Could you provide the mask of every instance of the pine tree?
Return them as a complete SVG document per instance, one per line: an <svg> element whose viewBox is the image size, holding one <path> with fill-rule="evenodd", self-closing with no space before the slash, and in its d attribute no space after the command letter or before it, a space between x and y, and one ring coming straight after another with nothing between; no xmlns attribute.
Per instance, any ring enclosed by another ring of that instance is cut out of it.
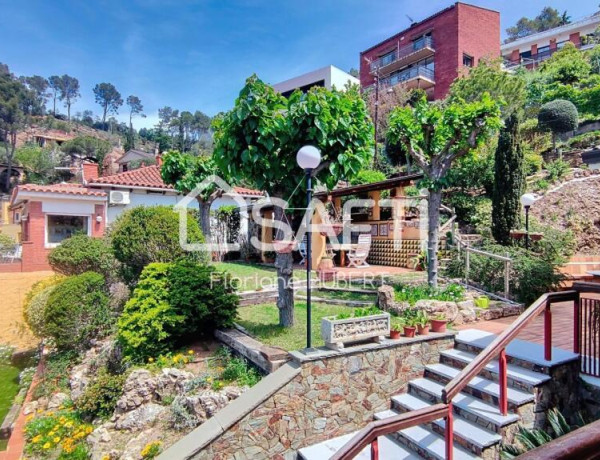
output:
<svg viewBox="0 0 600 460"><path fill-rule="evenodd" d="M493 197L492 222L492 234L498 243L506 245L510 243L510 231L517 228L520 224L520 197L523 191L525 179L524 170L524 157L519 138L519 116L511 115L505 122L505 126L501 131L495 158L495 173Z"/></svg>

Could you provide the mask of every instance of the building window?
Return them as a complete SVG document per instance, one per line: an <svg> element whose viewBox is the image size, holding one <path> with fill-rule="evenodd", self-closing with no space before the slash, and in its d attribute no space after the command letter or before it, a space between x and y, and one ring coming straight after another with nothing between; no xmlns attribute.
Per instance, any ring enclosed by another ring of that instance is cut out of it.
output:
<svg viewBox="0 0 600 460"><path fill-rule="evenodd" d="M473 67L474 65L474 59L473 57L466 54L463 54L463 66L468 67Z"/></svg>
<svg viewBox="0 0 600 460"><path fill-rule="evenodd" d="M565 47L564 46L568 43L569 43L569 40L564 40L566 41L558 42L557 45L557 49L561 49Z"/></svg>
<svg viewBox="0 0 600 460"><path fill-rule="evenodd" d="M89 216L74 216L52 215L46 215L46 245L50 247L56 246L64 240L77 233L91 234L89 226L90 220Z"/></svg>

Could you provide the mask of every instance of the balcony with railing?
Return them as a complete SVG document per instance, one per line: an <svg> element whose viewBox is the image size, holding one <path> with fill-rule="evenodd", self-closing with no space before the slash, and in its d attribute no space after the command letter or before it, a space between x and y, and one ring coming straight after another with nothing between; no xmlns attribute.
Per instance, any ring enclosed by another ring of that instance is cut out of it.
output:
<svg viewBox="0 0 600 460"><path fill-rule="evenodd" d="M401 83L405 85L409 88L421 88L425 90L434 86L435 84L435 73L433 69L423 66L415 66L407 69L380 80L380 86L394 86Z"/></svg>
<svg viewBox="0 0 600 460"><path fill-rule="evenodd" d="M531 69L552 57L553 54L564 48L547 49L539 52L528 57L522 57L517 60L504 59L504 68L507 70L513 70L520 67L524 67ZM575 44L575 47L582 50L587 50L599 45L597 42L590 41L586 41L579 44Z"/></svg>
<svg viewBox="0 0 600 460"><path fill-rule="evenodd" d="M428 36L414 41L409 45L397 49L371 62L370 67L371 72L380 72L383 74L387 74L403 67L431 56L436 53L432 37Z"/></svg>

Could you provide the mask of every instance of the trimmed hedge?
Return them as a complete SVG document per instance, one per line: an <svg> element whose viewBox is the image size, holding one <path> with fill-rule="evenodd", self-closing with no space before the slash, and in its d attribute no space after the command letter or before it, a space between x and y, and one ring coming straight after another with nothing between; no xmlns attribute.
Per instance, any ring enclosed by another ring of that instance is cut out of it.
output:
<svg viewBox="0 0 600 460"><path fill-rule="evenodd" d="M238 301L235 286L228 274L217 271L214 267L201 265L188 261L179 261L172 264L156 263L150 264L144 269L132 297L127 303L118 323L118 338L123 348L124 354L133 361L144 361L168 352L203 335L210 335L216 328L231 327L237 314Z"/></svg>
<svg viewBox="0 0 600 460"><path fill-rule="evenodd" d="M181 247L179 239L179 214L170 207L164 206L156 206L148 207L140 206L123 213L112 225L110 236L115 256L122 264L124 277L128 282L135 283L146 266L151 263L162 262L173 262L180 259L187 259L199 262L208 260L208 255L204 252L188 252ZM204 243L204 238L196 219L191 212L187 220L187 231L188 241L194 243Z"/></svg>
<svg viewBox="0 0 600 460"><path fill-rule="evenodd" d="M85 349L91 340L104 335L109 332L114 320L109 308L109 298L105 291L105 280L102 275L92 272L87 272L79 275L71 276L56 286L49 296L44 312L44 330L48 337L52 338L57 348L62 350L69 349Z"/></svg>
<svg viewBox="0 0 600 460"><path fill-rule="evenodd" d="M106 278L110 280L115 279L118 269L118 263L114 256L111 246L104 238L94 238L79 233L65 240L58 246L51 251L48 257L49 263L54 271L66 275L77 275L89 271L94 271L101 274Z"/></svg>
<svg viewBox="0 0 600 460"><path fill-rule="evenodd" d="M540 128L549 130L555 133L564 133L576 130L578 126L579 116L576 106L570 101L562 99L557 99L543 105L538 115L538 123Z"/></svg>
<svg viewBox="0 0 600 460"><path fill-rule="evenodd" d="M27 294L23 304L23 312L24 320L33 334L38 338L42 338L46 336L44 318L44 312L50 295L57 285L63 281L65 277L61 275L57 275L41 280L35 283Z"/></svg>

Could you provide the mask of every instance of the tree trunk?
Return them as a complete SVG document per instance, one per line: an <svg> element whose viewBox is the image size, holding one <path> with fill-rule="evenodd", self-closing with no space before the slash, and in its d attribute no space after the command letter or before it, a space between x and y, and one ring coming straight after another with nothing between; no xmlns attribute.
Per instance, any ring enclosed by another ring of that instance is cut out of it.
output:
<svg viewBox="0 0 600 460"><path fill-rule="evenodd" d="M437 288L438 284L438 261L437 254L439 243L439 230L440 210L442 195L441 190L436 190L430 189L429 192L428 215L428 255L427 259L428 281L429 285L433 288Z"/></svg>
<svg viewBox="0 0 600 460"><path fill-rule="evenodd" d="M276 256L275 266L277 269L277 275L278 295L277 306L279 310L279 325L285 327L292 327L294 323L294 294L292 282L293 268L293 258L292 253L283 254L278 252ZM279 207L274 207L274 218L278 221L284 221L284 210ZM278 229L275 239L283 238L282 233Z"/></svg>
<svg viewBox="0 0 600 460"><path fill-rule="evenodd" d="M71 104L69 103L67 104L68 116L68 121L70 121L70 110Z"/></svg>
<svg viewBox="0 0 600 460"><path fill-rule="evenodd" d="M198 201L200 210L200 223L202 232L207 243L211 241L210 216L210 208L212 202L208 202L199 198L198 197Z"/></svg>

